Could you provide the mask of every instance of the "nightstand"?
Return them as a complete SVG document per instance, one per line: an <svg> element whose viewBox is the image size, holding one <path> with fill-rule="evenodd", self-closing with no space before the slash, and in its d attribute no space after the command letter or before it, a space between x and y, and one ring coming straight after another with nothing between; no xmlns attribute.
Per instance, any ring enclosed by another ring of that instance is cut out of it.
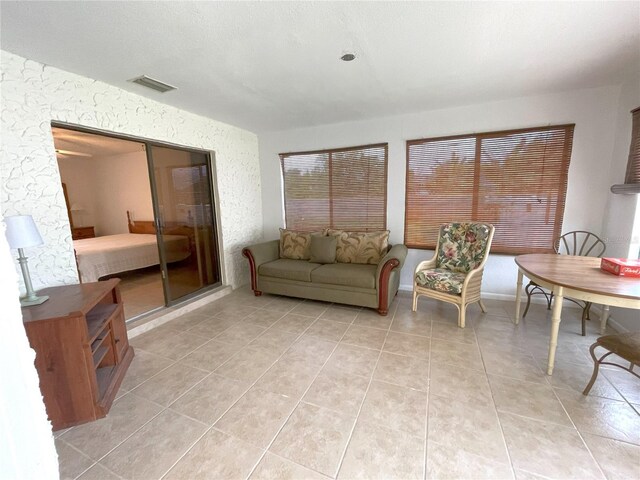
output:
<svg viewBox="0 0 640 480"><path fill-rule="evenodd" d="M94 238L95 236L94 226L88 226L86 227L76 227L72 228L72 239L74 240L90 238Z"/></svg>

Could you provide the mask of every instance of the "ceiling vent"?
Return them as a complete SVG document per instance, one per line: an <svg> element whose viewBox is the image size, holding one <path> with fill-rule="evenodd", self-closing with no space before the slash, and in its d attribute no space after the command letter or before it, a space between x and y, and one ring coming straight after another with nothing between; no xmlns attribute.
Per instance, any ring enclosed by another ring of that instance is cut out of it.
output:
<svg viewBox="0 0 640 480"><path fill-rule="evenodd" d="M143 74L142 76L131 79L129 81L143 86L154 90L163 93L174 90L178 88L151 78Z"/></svg>

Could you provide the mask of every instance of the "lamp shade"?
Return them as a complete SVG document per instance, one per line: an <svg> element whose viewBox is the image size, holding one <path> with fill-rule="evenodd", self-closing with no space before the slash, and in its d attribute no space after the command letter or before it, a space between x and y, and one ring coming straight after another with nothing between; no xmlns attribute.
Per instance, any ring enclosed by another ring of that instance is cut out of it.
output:
<svg viewBox="0 0 640 480"><path fill-rule="evenodd" d="M3 218L7 228L6 231L6 235L9 245L12 249L31 247L43 244L43 240L31 215L17 215L15 216L10 216Z"/></svg>

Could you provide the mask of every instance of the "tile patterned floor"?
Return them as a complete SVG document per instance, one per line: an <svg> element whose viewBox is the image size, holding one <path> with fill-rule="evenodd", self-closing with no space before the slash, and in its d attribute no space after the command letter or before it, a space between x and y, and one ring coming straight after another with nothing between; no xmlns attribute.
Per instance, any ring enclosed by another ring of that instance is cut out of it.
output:
<svg viewBox="0 0 640 480"><path fill-rule="evenodd" d="M518 327L511 323L513 304L489 300L489 314L483 315L471 305L465 330L456 327L456 307L422 300L417 313L411 313L408 294L399 295L386 318L370 310L266 295L258 298L244 289L131 340L137 354L107 418L55 434L62 478L99 479L276 479L369 478L392 479L479 478L520 479L561 478L629 479L640 477L640 381L620 371L604 369L589 398L580 394L592 371L587 349L597 336L597 320L588 324L588 337L580 337L579 310L565 308L554 377L545 376L549 315L543 306L535 305Z"/></svg>

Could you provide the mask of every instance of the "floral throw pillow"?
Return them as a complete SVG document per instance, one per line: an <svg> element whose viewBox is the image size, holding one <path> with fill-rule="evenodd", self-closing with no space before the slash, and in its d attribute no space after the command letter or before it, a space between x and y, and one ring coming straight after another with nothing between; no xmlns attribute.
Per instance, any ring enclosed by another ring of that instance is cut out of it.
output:
<svg viewBox="0 0 640 480"><path fill-rule="evenodd" d="M284 258L298 260L309 260L310 256L311 235L322 235L324 232L300 232L280 228L280 258Z"/></svg>
<svg viewBox="0 0 640 480"><path fill-rule="evenodd" d="M437 267L446 269L455 272L467 273L473 269L480 265L485 255L489 239L490 227L488 224L476 223L449 223L441 226L440 231L439 248L437 254Z"/></svg>
<svg viewBox="0 0 640 480"><path fill-rule="evenodd" d="M340 263L372 264L377 265L387 252L388 246L389 230L377 232L350 232L330 229L327 234L337 236L336 261Z"/></svg>

